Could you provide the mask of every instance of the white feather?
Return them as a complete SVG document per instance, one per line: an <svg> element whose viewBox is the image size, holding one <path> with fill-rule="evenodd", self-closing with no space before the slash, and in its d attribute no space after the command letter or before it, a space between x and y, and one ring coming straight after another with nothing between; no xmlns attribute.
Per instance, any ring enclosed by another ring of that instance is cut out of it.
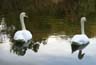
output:
<svg viewBox="0 0 96 65"><path fill-rule="evenodd" d="M81 20L81 34L74 35L71 41L72 42L76 42L78 44L86 44L90 41L89 40L86 34L85 35L84 26L84 22L86 21L86 17L82 17Z"/></svg>
<svg viewBox="0 0 96 65"><path fill-rule="evenodd" d="M24 17L26 17L25 11L24 13L23 11L20 15L20 20L22 28L22 30L17 31L15 34L13 39L16 40L21 40L27 42L32 39L32 35L30 31L26 30L26 28L24 22Z"/></svg>
<svg viewBox="0 0 96 65"><path fill-rule="evenodd" d="M89 42L89 41L88 37L84 34L80 34L82 35L77 35L73 36L73 37L71 41L74 42L75 42L79 44L85 44Z"/></svg>

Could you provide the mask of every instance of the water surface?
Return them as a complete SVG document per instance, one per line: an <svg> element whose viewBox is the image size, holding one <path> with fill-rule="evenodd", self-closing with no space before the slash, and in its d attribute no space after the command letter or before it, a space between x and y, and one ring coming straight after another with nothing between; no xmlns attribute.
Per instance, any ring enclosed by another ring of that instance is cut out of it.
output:
<svg viewBox="0 0 96 65"><path fill-rule="evenodd" d="M37 24L38 23L34 23L30 22L26 23L27 29L28 29L32 32L33 36L32 42L33 40L36 43L40 43L35 49L35 45L32 46L32 45L27 46L27 49L24 49L22 45L21 46L15 45L14 44L12 41L14 35L13 33L17 30L19 30L19 28L15 26L18 24L11 24L10 22L10 25L14 25L16 28L16 30L13 30L13 28L10 32L10 26L7 27L9 31L7 32L9 33L0 32L0 65L82 65L94 65L96 64L95 60L96 60L95 54L96 56L95 48L96 50L96 32L95 27L96 29L96 23L87 22L85 28L86 33L88 36L90 40L90 44L85 48L84 47L83 53L84 51L85 55L82 60L78 58L78 51L77 51L72 54L71 48L71 44L70 41L73 35L78 34L80 34L80 24L79 20L76 24L76 22L67 22L63 20L65 19L53 19L47 18L49 19L40 19L41 22Z"/></svg>
<svg viewBox="0 0 96 65"><path fill-rule="evenodd" d="M68 39L64 38L66 37L62 38L59 36L49 36L47 39L47 44L45 45L41 43L38 51L39 52L35 52L31 49L27 49L26 52L23 56L21 55L19 55L10 51L12 44L11 46L12 42L9 41L8 43L8 41L1 44L0 45L0 64L3 65L54 65L52 64L59 65L82 65L80 64L85 65L94 65L96 64L95 60L96 60L95 54L96 56L95 48L96 50L96 38L94 37L95 38L90 38L90 43L83 51L85 54L84 58L82 60L78 59L78 51L76 51L76 52L72 54L71 52L71 48L70 41L71 38L66 38Z"/></svg>

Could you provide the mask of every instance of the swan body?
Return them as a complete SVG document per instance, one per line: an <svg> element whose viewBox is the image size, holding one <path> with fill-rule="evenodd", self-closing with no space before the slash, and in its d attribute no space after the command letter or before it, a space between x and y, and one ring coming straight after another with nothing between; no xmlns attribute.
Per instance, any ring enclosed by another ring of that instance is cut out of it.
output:
<svg viewBox="0 0 96 65"><path fill-rule="evenodd" d="M80 45L81 44L85 44L89 42L89 41L88 37L84 34L80 34L82 35L75 35L72 39L71 41L74 42L78 43Z"/></svg>
<svg viewBox="0 0 96 65"><path fill-rule="evenodd" d="M84 22L86 21L86 17L81 17L81 34L74 35L72 39L71 40L72 45L71 43L72 51L72 53L76 51L77 50L79 50L78 58L81 59L83 58L84 54L84 52L82 55L82 51L89 43L89 39L85 33L84 28Z"/></svg>
<svg viewBox="0 0 96 65"><path fill-rule="evenodd" d="M16 41L25 41L23 42L27 43L32 39L32 35L30 31L26 29L24 22L24 17L27 17L25 12L22 12L20 15L20 19L22 30L17 31L15 34L13 39Z"/></svg>
<svg viewBox="0 0 96 65"><path fill-rule="evenodd" d="M14 36L14 39L17 40L21 40L27 42L27 41L32 39L32 37L31 33L27 30L23 30L21 31L17 31Z"/></svg>

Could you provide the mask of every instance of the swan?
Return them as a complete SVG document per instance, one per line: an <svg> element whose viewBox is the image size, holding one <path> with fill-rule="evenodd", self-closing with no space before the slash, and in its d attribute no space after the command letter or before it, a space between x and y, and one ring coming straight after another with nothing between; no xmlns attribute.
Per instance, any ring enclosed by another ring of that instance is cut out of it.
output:
<svg viewBox="0 0 96 65"><path fill-rule="evenodd" d="M86 17L81 17L81 34L74 35L72 39L71 38L71 43L72 53L76 51L77 50L79 50L78 58L81 59L82 59L85 54L86 53L82 53L82 51L89 43L89 39L85 33L84 28L84 22L86 21Z"/></svg>
<svg viewBox="0 0 96 65"><path fill-rule="evenodd" d="M17 33L16 31L13 38L14 42L15 40L18 44L19 42L22 43L20 42L25 43L29 43L30 40L32 40L32 35L30 31L26 29L24 22L24 18L27 17L28 17L25 12L21 12L20 15L20 19L21 27L22 29L17 31Z"/></svg>

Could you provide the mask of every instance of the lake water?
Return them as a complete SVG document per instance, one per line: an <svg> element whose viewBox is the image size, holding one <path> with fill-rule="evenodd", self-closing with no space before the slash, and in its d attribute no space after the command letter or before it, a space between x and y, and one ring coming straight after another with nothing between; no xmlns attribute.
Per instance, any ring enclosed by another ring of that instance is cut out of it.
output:
<svg viewBox="0 0 96 65"><path fill-rule="evenodd" d="M96 38L94 37L95 38L90 38L90 43L83 51L85 54L84 58L82 60L78 59L78 51L76 51L76 52L72 54L71 52L71 48L70 41L71 38L67 38L66 40L65 35L62 39L60 36L56 36L52 35L54 36L49 36L47 39L47 44L45 44L45 45L41 43L39 47L38 52L35 52L31 49L27 49L25 54L23 55L19 55L11 51L12 45L10 44L12 44L9 40L9 43L7 39L7 41L0 44L0 65L82 65L80 64L85 65L94 65L96 64L95 59L96 61L96 51L95 53L96 45Z"/></svg>
<svg viewBox="0 0 96 65"><path fill-rule="evenodd" d="M86 33L88 36L90 40L90 44L85 48L84 47L83 53L85 53L84 57L82 58L84 59L79 59L78 56L78 51L77 51L72 54L71 48L71 44L70 41L73 35L79 33L80 33L80 28L79 24L64 23L60 22L61 21L60 19L58 24L58 22L54 23L55 22L48 23L48 24L47 28L45 25L45 29L43 26L46 24L43 22L41 23L42 27L40 29L42 30L39 30L38 24L36 29L36 27L35 27L31 29L32 28L27 28L32 31L33 37L33 41L38 42L40 42L39 46L35 49L32 47L29 48L29 46L26 50L21 47L23 46L13 45L14 43L10 41L10 35L9 36L5 34L0 33L0 65L96 65L96 51L95 53L96 45L96 36L95 38L96 32L96 26L95 22L94 24L88 23L90 24L86 25L86 31L87 31ZM27 26L29 25L31 24L27 24ZM36 23L32 24L33 25ZM12 33L8 33L10 34ZM31 44L30 46L32 46ZM91 26L88 26L89 25ZM2 39L3 38L5 39Z"/></svg>

